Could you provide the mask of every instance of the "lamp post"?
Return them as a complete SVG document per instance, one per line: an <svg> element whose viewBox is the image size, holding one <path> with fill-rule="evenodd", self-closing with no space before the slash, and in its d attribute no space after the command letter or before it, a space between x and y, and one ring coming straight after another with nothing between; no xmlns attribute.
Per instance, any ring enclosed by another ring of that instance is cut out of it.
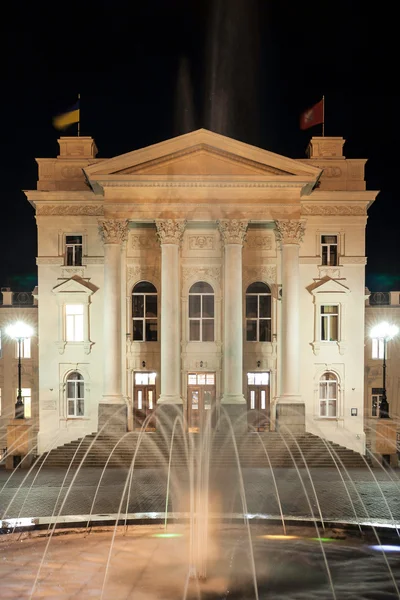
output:
<svg viewBox="0 0 400 600"><path fill-rule="evenodd" d="M382 322L371 329L370 337L383 341L383 389L382 398L379 409L379 418L389 418L389 405L387 400L386 385L386 361L387 343L397 335L400 329L396 325L390 324L387 322ZM379 356L379 343L378 345L378 358Z"/></svg>
<svg viewBox="0 0 400 600"><path fill-rule="evenodd" d="M22 377L21 366L22 344L24 340L32 337L33 333L33 329L28 325L20 321L9 326L6 331L8 336L17 341L18 347L18 387L17 400L15 406L15 419L24 419L24 405L22 397L22 383L21 385Z"/></svg>

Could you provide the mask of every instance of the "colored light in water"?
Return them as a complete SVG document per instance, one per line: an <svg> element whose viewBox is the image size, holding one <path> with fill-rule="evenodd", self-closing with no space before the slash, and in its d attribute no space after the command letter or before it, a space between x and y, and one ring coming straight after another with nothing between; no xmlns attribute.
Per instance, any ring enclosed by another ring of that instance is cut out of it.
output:
<svg viewBox="0 0 400 600"><path fill-rule="evenodd" d="M182 537L183 534L177 533L157 533L159 534L154 534L150 537L161 538L171 538Z"/></svg>
<svg viewBox="0 0 400 600"><path fill-rule="evenodd" d="M290 535L270 535L266 534L268 535L259 536L264 539L269 539L274 540L272 539L279 540L288 540L299 539L298 536Z"/></svg>
<svg viewBox="0 0 400 600"><path fill-rule="evenodd" d="M311 538L311 540L316 541L327 542L338 541L334 538Z"/></svg>
<svg viewBox="0 0 400 600"><path fill-rule="evenodd" d="M374 546L369 546L369 548L374 549L372 550L387 552L400 552L400 546L390 545L372 545Z"/></svg>

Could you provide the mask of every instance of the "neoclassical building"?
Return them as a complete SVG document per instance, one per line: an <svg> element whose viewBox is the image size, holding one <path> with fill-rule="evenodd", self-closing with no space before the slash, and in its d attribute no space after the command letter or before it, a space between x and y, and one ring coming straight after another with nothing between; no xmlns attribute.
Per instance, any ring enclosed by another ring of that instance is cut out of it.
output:
<svg viewBox="0 0 400 600"><path fill-rule="evenodd" d="M37 189L25 192L36 213L38 240L39 452L114 424L121 432L145 426L150 431L158 426L153 412L179 408L190 431L201 429L206 414L213 414L213 425L219 428L225 416L246 418L250 429L306 430L360 452L365 451L364 406L365 229L368 209L378 192L365 190L364 159L345 159L342 137L312 137L305 158L293 160L203 129L110 159L96 159L97 148L91 137L61 137L59 157L37 159L39 170Z"/></svg>

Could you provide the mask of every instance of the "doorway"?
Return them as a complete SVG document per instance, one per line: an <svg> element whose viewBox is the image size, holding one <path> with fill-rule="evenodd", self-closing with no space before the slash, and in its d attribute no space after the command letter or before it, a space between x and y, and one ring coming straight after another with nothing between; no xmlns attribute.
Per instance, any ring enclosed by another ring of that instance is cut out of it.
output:
<svg viewBox="0 0 400 600"><path fill-rule="evenodd" d="M270 397L269 372L256 372L254 373L247 373L247 397L248 423L249 429L255 431L270 431Z"/></svg>
<svg viewBox="0 0 400 600"><path fill-rule="evenodd" d="M211 419L211 427L215 427L215 421L216 417L215 412L215 373L189 373L188 376L188 424L190 432L197 432L204 428L207 419Z"/></svg>
<svg viewBox="0 0 400 600"><path fill-rule="evenodd" d="M145 431L155 431L156 427L156 423L154 413L156 402L156 373L150 373L136 372L134 375L134 390L133 413L134 429L141 429L146 421Z"/></svg>

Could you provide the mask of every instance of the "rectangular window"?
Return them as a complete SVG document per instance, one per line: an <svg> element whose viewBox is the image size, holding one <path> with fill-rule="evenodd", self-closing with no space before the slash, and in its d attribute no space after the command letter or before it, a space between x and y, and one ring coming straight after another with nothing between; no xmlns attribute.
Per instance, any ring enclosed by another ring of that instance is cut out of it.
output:
<svg viewBox="0 0 400 600"><path fill-rule="evenodd" d="M339 309L338 305L322 305L320 309L321 311L321 341L338 341L339 323L338 324L339 314Z"/></svg>
<svg viewBox="0 0 400 600"><path fill-rule="evenodd" d="M82 235L66 235L65 240L65 262L66 266L82 266L82 256L83 252Z"/></svg>
<svg viewBox="0 0 400 600"><path fill-rule="evenodd" d="M321 261L322 265L331 266L338 266L338 235L321 235Z"/></svg>
<svg viewBox="0 0 400 600"><path fill-rule="evenodd" d="M21 388L22 399L24 404L24 418L29 419L27 418L31 418L31 388ZM17 393L18 395L18 390Z"/></svg>
<svg viewBox="0 0 400 600"><path fill-rule="evenodd" d="M84 305L74 304L72 305L66 305L65 308L65 333L67 342L79 342L84 341Z"/></svg>
<svg viewBox="0 0 400 600"><path fill-rule="evenodd" d="M21 341L21 359L27 359L31 358L31 340L30 338L26 338ZM19 358L19 343L20 342L16 341L16 357Z"/></svg>
<svg viewBox="0 0 400 600"><path fill-rule="evenodd" d="M381 402L383 395L383 388L372 388L371 403L371 416L374 417L378 417L379 415L379 411Z"/></svg>
<svg viewBox="0 0 400 600"><path fill-rule="evenodd" d="M383 359L384 355L384 340L381 338L373 338L372 341L372 359Z"/></svg>

